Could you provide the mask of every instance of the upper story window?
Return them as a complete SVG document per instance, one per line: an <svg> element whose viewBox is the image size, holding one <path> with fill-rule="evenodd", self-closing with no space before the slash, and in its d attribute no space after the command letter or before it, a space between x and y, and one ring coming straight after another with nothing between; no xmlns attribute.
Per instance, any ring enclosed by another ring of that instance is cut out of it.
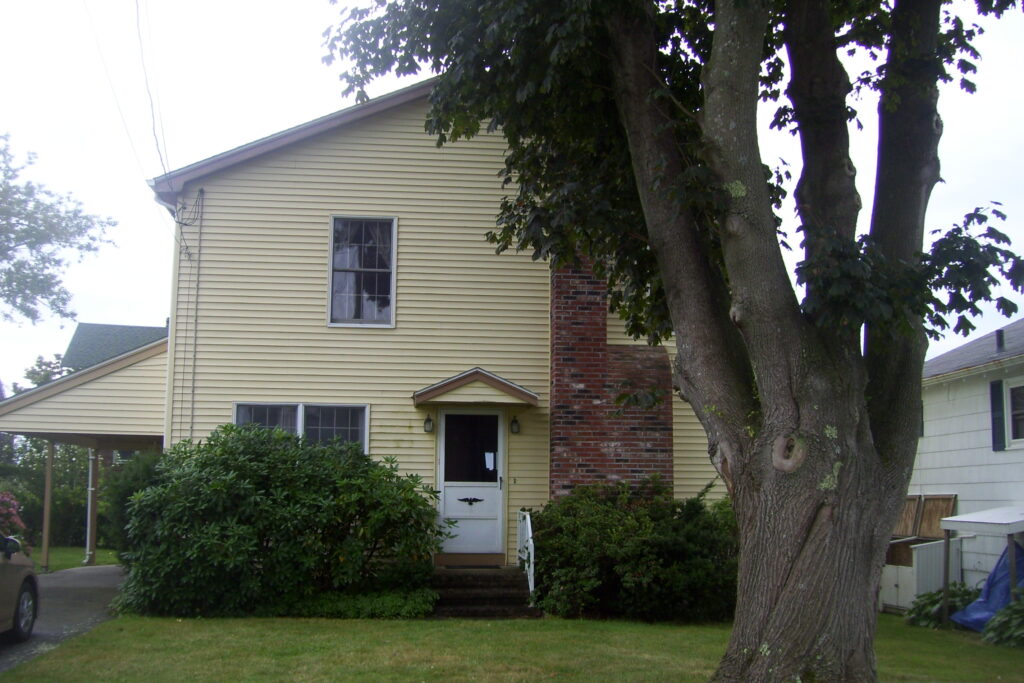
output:
<svg viewBox="0 0 1024 683"><path fill-rule="evenodd" d="M392 219L345 217L335 216L332 222L332 259L330 313L330 323L343 325L390 326L394 325L395 229L396 220Z"/></svg>
<svg viewBox="0 0 1024 683"><path fill-rule="evenodd" d="M303 434L307 439L323 442L338 438L347 442L356 442L362 444L364 453L367 449L368 409L366 405L274 404L239 404L235 408L235 425L257 424L266 427L278 427L292 433Z"/></svg>

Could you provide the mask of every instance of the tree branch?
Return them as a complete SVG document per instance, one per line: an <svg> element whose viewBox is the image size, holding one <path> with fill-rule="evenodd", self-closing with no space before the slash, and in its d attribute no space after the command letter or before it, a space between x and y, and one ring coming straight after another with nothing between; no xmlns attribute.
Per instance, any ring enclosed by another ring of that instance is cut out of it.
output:
<svg viewBox="0 0 1024 683"><path fill-rule="evenodd" d="M721 239L732 298L732 318L742 333L750 357L766 422L781 433L796 428L800 420L794 388L798 383L808 327L802 317L777 240L776 225L759 150L757 132L757 105L761 57L770 14L768 2L752 0L745 2L721 2L716 4L715 29L710 60L704 70L705 108L703 114L704 133L709 142L711 163L731 197Z"/></svg>
<svg viewBox="0 0 1024 683"><path fill-rule="evenodd" d="M937 81L942 67L937 55L941 0L899 0L893 10L891 40L885 78L881 84L879 143L875 194L870 233L881 254L890 262L915 263L919 257L923 240L925 214L932 189L939 178L938 144L942 128L936 105L938 97ZM914 455L897 451L897 444L917 444L913 437L919 428L921 396L921 370L927 345L921 320L912 321L913 334L893 338L889 330L868 326L866 330L866 359L869 377L868 398L873 433L878 451L899 461Z"/></svg>
<svg viewBox="0 0 1024 683"><path fill-rule="evenodd" d="M610 17L608 31L613 48L612 67L616 101L627 137L631 159L652 248L657 257L673 319L679 353L676 372L684 396L694 398L690 403L707 431L713 449L726 435L738 432L758 409L750 381L751 373L742 338L729 318L730 298L724 276L691 213L686 209L681 180L687 165L678 143L668 101L658 95L665 87L656 73L657 43L650 14L641 10L633 14ZM724 453L740 452L740 444L724 444ZM724 468L735 473L735 464L729 462Z"/></svg>
<svg viewBox="0 0 1024 683"><path fill-rule="evenodd" d="M856 170L849 156L848 117L846 99L851 89L849 78L837 55L829 2L822 0L791 0L787 3L784 36L792 74L787 93L793 105L801 146L803 165L795 196L804 234L807 262L816 262L836 239L853 244L861 203L855 184ZM823 297L816 285L822 280L810 280L807 285L807 297L811 303ZM851 346L858 345L857 330L851 330L846 339Z"/></svg>

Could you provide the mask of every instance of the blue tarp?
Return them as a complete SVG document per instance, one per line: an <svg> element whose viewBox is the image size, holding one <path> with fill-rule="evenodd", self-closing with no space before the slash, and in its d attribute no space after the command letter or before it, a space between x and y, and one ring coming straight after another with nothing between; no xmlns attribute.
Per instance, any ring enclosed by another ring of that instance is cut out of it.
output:
<svg viewBox="0 0 1024 683"><path fill-rule="evenodd" d="M1005 548L1003 553L988 577L978 599L950 617L953 621L967 628L980 632L995 613L1007 605L1010 597L1009 557ZM1024 549L1015 542L1018 587L1024 587Z"/></svg>

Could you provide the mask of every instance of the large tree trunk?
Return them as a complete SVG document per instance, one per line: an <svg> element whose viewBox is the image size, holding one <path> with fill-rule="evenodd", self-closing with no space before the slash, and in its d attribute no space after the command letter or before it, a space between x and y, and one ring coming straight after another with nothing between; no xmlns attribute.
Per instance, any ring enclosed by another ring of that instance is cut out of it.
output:
<svg viewBox="0 0 1024 683"><path fill-rule="evenodd" d="M731 640L715 679L728 681L770 681L799 680L859 681L875 679L873 644L877 611L877 591L885 551L905 490L905 477L899 485L873 447L865 411L848 387L836 386L834 395L801 399L801 424L792 447L798 461L790 472L776 442L758 438L742 480L734 482L734 504L740 529L741 543L737 609Z"/></svg>
<svg viewBox="0 0 1024 683"><path fill-rule="evenodd" d="M756 103L761 50L773 3L760 0L717 2L712 56L704 70L705 107L701 113L709 163L732 198L718 233L728 281L719 278L699 228L687 220L681 186L667 191L685 161L675 153L670 106L651 93L659 92L656 43L652 39L652 8L639 4L609 22L616 99L627 136L651 244L657 254L676 334L678 385L705 428L713 457L732 494L741 536L738 599L732 638L715 678L728 681L875 680L873 647L879 582L887 544L906 492L916 447L916 424L920 417L920 374L924 348L920 331L898 340L867 325L867 353L860 347L860 322L824 327L798 307L780 254L757 143ZM830 3L820 0L790 0L786 9L786 36L793 76L790 87L805 163L797 194L808 259L827 252L839 241L853 246L859 204L850 157L845 105L850 83L836 55ZM920 137L916 120L934 113L933 91L919 80L894 96L914 105L883 113L900 144L898 174L904 185L882 195L922 197L872 228L888 255L905 260L920 249L920 227L937 164L933 126ZM896 2L893 43L898 59L927 58L935 50L920 38L937 31L936 0ZM882 165L894 154L883 133L879 158ZM828 292L811 287L806 296L825 305ZM727 291L728 315L718 303Z"/></svg>

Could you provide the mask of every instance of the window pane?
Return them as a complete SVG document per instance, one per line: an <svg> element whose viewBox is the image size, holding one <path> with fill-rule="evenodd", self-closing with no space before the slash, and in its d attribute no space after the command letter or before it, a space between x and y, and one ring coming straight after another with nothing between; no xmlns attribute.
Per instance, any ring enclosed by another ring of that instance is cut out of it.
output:
<svg viewBox="0 0 1024 683"><path fill-rule="evenodd" d="M461 482L496 482L498 474L497 452L498 448L498 417L494 415L476 415L450 414L445 416L444 457L445 480Z"/></svg>
<svg viewBox="0 0 1024 683"><path fill-rule="evenodd" d="M365 411L365 407L331 406L305 406L304 411L305 422L304 427L306 438L323 443L339 437L342 441L359 443L365 448L365 444L363 431Z"/></svg>
<svg viewBox="0 0 1024 683"><path fill-rule="evenodd" d="M1010 407L1011 439L1020 439L1024 438L1024 385L1010 388Z"/></svg>
<svg viewBox="0 0 1024 683"><path fill-rule="evenodd" d="M271 428L278 427L292 433L296 433L296 428L297 406L274 405L241 404L237 406L236 419L236 424L241 425L254 424Z"/></svg>
<svg viewBox="0 0 1024 683"><path fill-rule="evenodd" d="M335 272L332 290L332 322L357 319L359 307L359 298L357 294L356 282L358 273L352 272Z"/></svg>

